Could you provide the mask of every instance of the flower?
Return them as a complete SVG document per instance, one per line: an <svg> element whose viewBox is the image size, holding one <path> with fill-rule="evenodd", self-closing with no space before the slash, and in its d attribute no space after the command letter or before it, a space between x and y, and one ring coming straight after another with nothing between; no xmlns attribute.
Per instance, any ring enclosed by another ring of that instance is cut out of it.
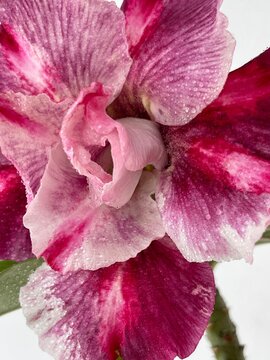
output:
<svg viewBox="0 0 270 360"><path fill-rule="evenodd" d="M28 206L23 225L30 230L33 253L48 263L37 270L21 293L21 303L29 324L39 334L41 347L58 359L115 359L120 354L125 359L186 357L193 351L204 331L213 307L215 290L212 272L208 264L189 263L242 258L251 259L253 246L269 223L269 125L266 121L269 111L270 51L230 75L222 91L231 63L234 41L226 29L227 21L219 11L221 0L186 1L148 0L125 0L120 11L114 3L101 0L16 0L12 2L1 0L0 15L1 80L0 87L0 144L3 156L11 162L10 168L18 179L12 164L17 169L26 189ZM29 235L20 222L17 237L22 230L25 234L23 249L29 246ZM20 202L20 211L14 210L17 221L21 221L25 199ZM5 249L10 241L9 233L4 239ZM3 184L3 195L8 194L9 187ZM7 208L8 201L3 200L3 207Z"/></svg>

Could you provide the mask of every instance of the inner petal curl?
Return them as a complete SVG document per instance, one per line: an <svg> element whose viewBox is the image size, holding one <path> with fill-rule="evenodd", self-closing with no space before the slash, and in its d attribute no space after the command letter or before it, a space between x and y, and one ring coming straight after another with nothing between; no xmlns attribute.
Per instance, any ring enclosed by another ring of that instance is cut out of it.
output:
<svg viewBox="0 0 270 360"><path fill-rule="evenodd" d="M160 170L166 165L167 159L166 151L159 130L158 125L151 121L137 118L127 118L115 120L107 115L106 109L110 102L110 91L99 83L92 83L90 87L82 91L78 98L69 110L62 125L61 136L64 149L72 164L79 173L87 177L89 185L94 191L99 202L107 205L119 208L129 201L138 183L144 167L150 164Z"/></svg>

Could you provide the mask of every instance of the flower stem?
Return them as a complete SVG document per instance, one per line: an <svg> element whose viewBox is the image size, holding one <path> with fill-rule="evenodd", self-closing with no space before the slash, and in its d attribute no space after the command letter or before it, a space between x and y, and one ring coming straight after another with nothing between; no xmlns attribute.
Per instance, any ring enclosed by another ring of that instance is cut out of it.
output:
<svg viewBox="0 0 270 360"><path fill-rule="evenodd" d="M217 290L215 307L208 326L207 331L207 336L212 346L213 351L216 359L219 360L245 360L243 352L244 347L239 343L236 332L236 328L234 324L230 318L228 309L225 303L218 290Z"/></svg>

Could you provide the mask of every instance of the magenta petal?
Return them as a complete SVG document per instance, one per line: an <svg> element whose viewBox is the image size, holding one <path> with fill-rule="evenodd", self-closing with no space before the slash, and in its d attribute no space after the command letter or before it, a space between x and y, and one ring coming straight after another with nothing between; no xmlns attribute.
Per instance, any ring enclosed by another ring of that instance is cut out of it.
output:
<svg viewBox="0 0 270 360"><path fill-rule="evenodd" d="M198 117L197 123L200 128L201 133L207 131L208 127L215 129L215 133L220 132L225 140L232 143L236 143L248 150L255 156L263 160L270 161L270 147L269 143L270 129L270 64L270 50L267 50L256 58L230 74L222 92L218 98Z"/></svg>
<svg viewBox="0 0 270 360"><path fill-rule="evenodd" d="M124 206L119 209L100 204L95 197L95 193L88 185L86 178L78 174L70 164L62 150L59 146L53 151L36 197L29 206L24 220L26 226L30 229L33 248L33 253L37 256L43 256L52 267L63 272L81 269L91 270L110 265L118 261L123 261L135 256L155 239L163 237L165 233L155 201L151 197L155 184L150 173L145 173L131 200Z"/></svg>
<svg viewBox="0 0 270 360"><path fill-rule="evenodd" d="M31 252L31 244L29 232L23 225L22 219L26 209L26 199L25 190L20 178L15 168L4 158L0 151L0 260L10 260L21 261L33 256Z"/></svg>
<svg viewBox="0 0 270 360"><path fill-rule="evenodd" d="M156 9L158 2L151 1L152 7L148 17L138 15L138 21L146 20L146 26L148 21L155 21L154 25L149 27L151 34L144 35L133 56L133 63L123 91L115 106L119 108L118 111L132 116L140 111L143 115L145 109L151 118L164 125L182 125L190 121L205 107L217 97L223 86L229 71L234 45L232 37L227 31L227 20L219 11L220 1L214 0L205 0L201 1L195 0L172 0L168 1L164 0L162 9L158 19ZM135 20L137 13L145 10L148 0L141 1L131 0L125 2L124 10L126 11L128 34L137 27Z"/></svg>
<svg viewBox="0 0 270 360"><path fill-rule="evenodd" d="M177 355L184 359L194 350L206 327L214 305L215 286L211 269L208 264L188 263L166 238L164 242L154 241L148 249L126 262L95 271L80 271L61 275L44 265L32 275L29 282L21 291L20 301L29 326L38 334L41 348L49 353L56 359L75 360L79 359L114 360L120 354L124 359L133 360L143 359L148 360L156 359L163 360L174 359Z"/></svg>
<svg viewBox="0 0 270 360"><path fill-rule="evenodd" d="M140 46L153 32L158 22L164 6L164 1L160 0L124 0L122 6L122 10L124 11L126 19L126 30L130 53L133 55Z"/></svg>
<svg viewBox="0 0 270 360"><path fill-rule="evenodd" d="M188 125L178 128L163 129L171 159L171 167L161 175L157 199L167 233L170 235L186 258L193 261L224 260L244 258L251 261L254 243L259 239L270 222L270 189L269 185L270 173L270 100L270 52L269 50L243 67L231 73L220 97L210 105L207 109Z"/></svg>
<svg viewBox="0 0 270 360"><path fill-rule="evenodd" d="M156 198L159 206L166 231L175 243L186 259L190 261L207 261L214 260L218 261L244 258L251 262L254 244L262 235L270 221L270 196L246 193L232 189L218 181L207 177L189 162L179 159L174 161L173 167L162 175Z"/></svg>
<svg viewBox="0 0 270 360"><path fill-rule="evenodd" d="M267 192L270 193L270 162L255 155L250 150L245 148L241 145L227 141L222 137L217 137L213 139L211 137L207 138L207 135L200 137L197 135L191 144L188 154L191 162L203 172L210 177L214 177L230 187L246 192L251 192L259 194Z"/></svg>
<svg viewBox="0 0 270 360"><path fill-rule="evenodd" d="M128 54L128 47L126 41L124 16L114 3L100 0L77 1L65 0L35 0L31 1L23 0L2 0L0 11L1 26L0 31L0 56L1 66L0 75L3 80L0 85L0 92L11 90L32 94L44 92L48 94L56 100L63 99L65 95L77 96L80 90L88 86L94 81L99 81L107 85L113 86L114 94L120 91L130 66L131 60Z"/></svg>

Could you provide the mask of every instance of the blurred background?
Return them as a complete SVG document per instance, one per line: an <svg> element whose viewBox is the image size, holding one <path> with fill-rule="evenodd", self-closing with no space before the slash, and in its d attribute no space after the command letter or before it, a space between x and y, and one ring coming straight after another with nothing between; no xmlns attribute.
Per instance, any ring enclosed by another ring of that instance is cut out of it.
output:
<svg viewBox="0 0 270 360"><path fill-rule="evenodd" d="M251 266L242 261L220 264L215 269L216 282L230 309L232 318L237 325L240 340L245 346L246 360L270 360L270 287L269 283L270 271L270 245L261 245L255 248L254 257L254 262ZM229 19L229 28L237 41L236 49L232 69L237 68L256 56L270 46L270 0L224 0L222 9ZM44 353L39 349L36 335L27 328L21 309L12 313L0 317L0 359L11 360L21 359L26 360L51 360L50 356ZM207 340L203 338L196 350L187 360L210 360L214 359ZM116 1L119 6L122 1Z"/></svg>

